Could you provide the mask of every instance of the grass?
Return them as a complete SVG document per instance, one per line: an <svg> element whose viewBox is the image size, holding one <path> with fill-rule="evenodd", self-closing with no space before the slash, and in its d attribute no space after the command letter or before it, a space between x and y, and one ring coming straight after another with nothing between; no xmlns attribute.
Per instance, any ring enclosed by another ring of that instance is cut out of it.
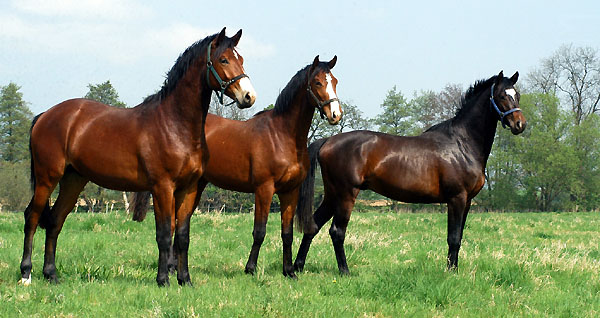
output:
<svg viewBox="0 0 600 318"><path fill-rule="evenodd" d="M123 214L71 214L58 241L57 264L60 285L52 285L44 281L42 275L44 231L40 229L36 235L33 258L33 285L28 287L17 285L22 247L22 214L4 214L0 219L0 317L23 315L34 317L292 317L598 317L600 313L600 217L597 213L473 214L469 216L459 260L459 272L445 272L446 240L446 214L399 214L357 213L353 215L346 237L346 248L351 275L345 278L338 274L332 247L326 229L315 238L305 269L296 282L281 275L281 242L278 213L271 216L255 276L244 275L243 270L251 244L252 214L225 215L211 214L196 215L192 218L190 257L190 269L194 288L179 288L173 275L169 288L158 288L155 283L157 252L152 217L140 224L132 222ZM295 232L294 252L299 245L300 235Z"/></svg>

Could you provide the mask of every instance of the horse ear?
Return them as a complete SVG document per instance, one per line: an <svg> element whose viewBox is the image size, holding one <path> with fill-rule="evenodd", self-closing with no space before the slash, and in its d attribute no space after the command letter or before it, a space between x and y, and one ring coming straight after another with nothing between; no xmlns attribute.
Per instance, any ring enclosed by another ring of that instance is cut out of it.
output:
<svg viewBox="0 0 600 318"><path fill-rule="evenodd" d="M516 72L515 72L513 76L510 79L510 80L513 84L513 85L517 82L519 75L518 71Z"/></svg>
<svg viewBox="0 0 600 318"><path fill-rule="evenodd" d="M337 55L334 55L333 59L328 62L328 65L331 70L335 65L337 61Z"/></svg>
<svg viewBox="0 0 600 318"><path fill-rule="evenodd" d="M497 85L498 84L501 83L504 77L503 72L503 70L501 70L499 74L498 73L497 77L495 81Z"/></svg>
<svg viewBox="0 0 600 318"><path fill-rule="evenodd" d="M226 27L224 27L213 41L213 45L214 43L215 47L217 47L219 46L225 37L225 33Z"/></svg>
<svg viewBox="0 0 600 318"><path fill-rule="evenodd" d="M309 70L309 74L312 74L313 70L318 66L319 62L319 55L317 55L314 59L312 64L311 65Z"/></svg>
<svg viewBox="0 0 600 318"><path fill-rule="evenodd" d="M232 42L233 40L234 46L237 46L242 34L242 29L241 29L231 38Z"/></svg>

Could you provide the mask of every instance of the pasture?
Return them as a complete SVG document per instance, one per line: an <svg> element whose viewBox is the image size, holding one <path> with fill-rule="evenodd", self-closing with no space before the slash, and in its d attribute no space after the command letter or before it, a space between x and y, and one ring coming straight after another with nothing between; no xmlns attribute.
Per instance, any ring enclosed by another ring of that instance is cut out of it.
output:
<svg viewBox="0 0 600 318"><path fill-rule="evenodd" d="M351 276L340 276L327 230L321 231L313 242L304 270L295 281L282 276L281 270L282 258L279 214L271 214L255 277L244 274L244 267L252 241L252 214L195 214L191 220L189 264L193 287L179 287L172 275L170 288L156 287L157 252L153 217L149 217L144 223L134 223L126 214L71 214L58 241L57 258L58 285L47 284L42 275L44 230L39 229L34 241L32 287L17 286L23 243L23 213L0 213L0 317L23 315L31 317L83 317L90 316L135 317L494 317L598 317L600 313L600 217L599 213L473 213L468 218L461 249L458 273L447 272L446 214L384 214L372 213L354 213L349 225L345 244ZM295 255L302 235L295 232L293 249Z"/></svg>

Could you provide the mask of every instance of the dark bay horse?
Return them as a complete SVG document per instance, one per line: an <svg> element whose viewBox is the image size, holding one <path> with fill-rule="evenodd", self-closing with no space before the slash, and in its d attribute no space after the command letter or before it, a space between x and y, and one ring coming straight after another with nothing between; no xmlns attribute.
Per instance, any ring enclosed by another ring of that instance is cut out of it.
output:
<svg viewBox="0 0 600 318"><path fill-rule="evenodd" d="M237 121L209 114L206 121L206 138L210 155L203 176L198 185L198 198L209 181L220 188L249 193L255 193L255 208L253 238L253 243L248 261L245 268L246 273L254 274L260 248L265 236L270 205L274 194L278 195L281 205L281 235L283 243L283 275L290 277L295 277L292 261L292 251L293 219L298 199L299 187L305 177L309 167L307 147L307 138L311 122L316 108L325 116L330 124L337 124L341 118L342 112L336 93L337 80L330 71L336 63L337 57L328 62L319 62L318 55L311 64L298 71L281 92L276 101L274 109L261 112L246 121ZM145 206L138 206L148 201L148 192L136 194L132 202L135 220L142 220L147 210Z"/></svg>
<svg viewBox="0 0 600 318"><path fill-rule="evenodd" d="M255 102L255 93L244 71L242 57L234 50L241 36L241 30L231 38L226 37L224 27L221 32L193 44L181 55L168 73L164 84L159 92L147 98L138 106L128 109L120 109L87 99L73 99L62 102L36 117L32 123L30 143L32 183L34 190L33 198L25 211L24 248L21 266L22 284L31 284L31 258L33 238L38 225L46 230L45 252L43 274L50 282L57 282L55 261L56 241L67 216L72 209L81 190L90 181L107 188L125 191L151 191L154 196L156 228L156 239L159 251L157 282L160 286L169 284L167 261L171 244L171 226L176 223L178 256L178 283L190 284L186 253L189 245L189 219L194 206L198 181L202 175L207 156L204 125L212 91L229 96L242 108L250 107ZM59 195L53 206L49 207L49 196L59 183Z"/></svg>
<svg viewBox="0 0 600 318"><path fill-rule="evenodd" d="M513 88L518 78L518 72L506 79L501 71L497 76L478 82L468 90L463 99L462 106L453 118L431 127L420 136L404 137L369 131L354 131L319 140L309 146L311 165L308 176L302 186L297 212L299 227L303 228L304 236L294 264L296 271L302 271L312 239L326 222L333 217L330 233L339 269L342 274L349 273L343 244L347 227L356 198L360 190L369 189L395 200L414 203L447 203L448 213L447 243L449 247L448 258L448 269L456 269L458 264L458 255L465 223L472 200L484 185L486 163L492 147L498 120L509 127L515 136L525 130L526 120L519 108L520 94ZM324 186L324 199L313 216L314 174L317 159L320 163Z"/></svg>

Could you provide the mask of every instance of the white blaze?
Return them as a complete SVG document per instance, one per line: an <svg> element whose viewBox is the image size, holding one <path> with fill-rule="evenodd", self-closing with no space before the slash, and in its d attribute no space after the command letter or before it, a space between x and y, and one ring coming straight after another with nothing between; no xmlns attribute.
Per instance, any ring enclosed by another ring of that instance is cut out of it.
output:
<svg viewBox="0 0 600 318"><path fill-rule="evenodd" d="M238 81L240 89L240 90L236 92L236 97L239 101L243 100L246 93L249 93L251 98L256 98L256 93L251 82L248 77L243 77L245 78L242 78Z"/></svg>
<svg viewBox="0 0 600 318"><path fill-rule="evenodd" d="M326 91L328 95L328 99L338 98L333 88L332 82L332 78L330 73L326 73ZM337 101L332 101L330 104L330 108L332 115L333 118L337 118L342 115L341 114L341 110L340 106L339 101L335 100Z"/></svg>

